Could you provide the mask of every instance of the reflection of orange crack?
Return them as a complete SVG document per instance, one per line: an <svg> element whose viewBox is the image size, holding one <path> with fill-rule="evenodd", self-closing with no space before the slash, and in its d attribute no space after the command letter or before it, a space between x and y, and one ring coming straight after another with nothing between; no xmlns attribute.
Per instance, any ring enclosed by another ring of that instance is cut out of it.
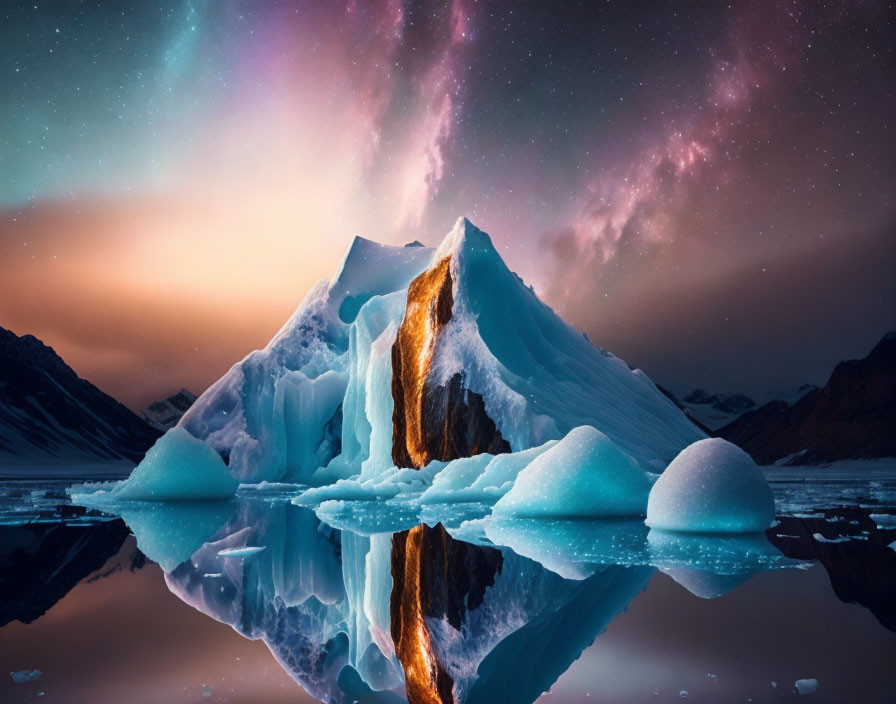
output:
<svg viewBox="0 0 896 704"><path fill-rule="evenodd" d="M411 704L447 704L454 701L450 689L450 680L444 672L440 673L440 667L435 657L423 614L421 586L421 568L424 534L424 526L416 526L408 531L405 542L403 572L404 578L398 617L400 630L395 643L396 654L404 669L408 699ZM392 539L400 539L398 534Z"/></svg>
<svg viewBox="0 0 896 704"><path fill-rule="evenodd" d="M412 467L421 468L433 458L427 448L422 415L424 384L431 368L433 355L438 334L451 318L453 303L452 282L450 272L450 255L416 278L409 286L406 313L393 347L393 398L397 387L403 403L396 403L393 421L393 447L404 447Z"/></svg>

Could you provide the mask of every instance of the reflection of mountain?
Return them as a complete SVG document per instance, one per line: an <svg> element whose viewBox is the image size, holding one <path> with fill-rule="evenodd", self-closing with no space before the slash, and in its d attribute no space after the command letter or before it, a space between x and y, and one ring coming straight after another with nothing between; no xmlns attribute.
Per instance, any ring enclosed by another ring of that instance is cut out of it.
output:
<svg viewBox="0 0 896 704"><path fill-rule="evenodd" d="M783 401L776 401L749 412L718 430L718 435L744 448L759 464L770 464L792 455L791 464L809 464L845 459L890 457L896 454L896 333L892 332L885 336L864 359L844 361L837 365L824 387L810 390L791 406Z"/></svg>
<svg viewBox="0 0 896 704"><path fill-rule="evenodd" d="M134 413L77 375L53 350L31 335L19 337L0 327L0 465L79 463L124 459L138 461L159 435L158 431L148 425Z"/></svg>
<svg viewBox="0 0 896 704"><path fill-rule="evenodd" d="M838 598L847 603L856 603L870 610L882 625L896 632L896 551L887 546L896 539L896 530L879 530L868 509L842 508L824 511L825 517L813 518L781 517L779 526L769 530L767 534L772 543L788 557L818 560L828 572L832 587Z"/></svg>
<svg viewBox="0 0 896 704"><path fill-rule="evenodd" d="M129 533L128 528L120 518L89 524L61 524L39 523L0 526L0 627L15 619L27 624L39 618L84 578L105 565L108 560L120 551ZM124 557L132 570L143 565L143 556L136 550L133 555Z"/></svg>
<svg viewBox="0 0 896 704"><path fill-rule="evenodd" d="M243 503L233 518L185 562L165 576L170 589L183 600L252 639L263 639L280 663L309 693L324 701L396 701L407 696L411 702L532 702L540 696L647 583L652 567L602 567L585 580L566 579L507 549L474 545L454 539L441 527L419 526L403 533L362 536L328 528L306 509L287 504ZM258 546L266 549L244 560L219 555L225 547Z"/></svg>

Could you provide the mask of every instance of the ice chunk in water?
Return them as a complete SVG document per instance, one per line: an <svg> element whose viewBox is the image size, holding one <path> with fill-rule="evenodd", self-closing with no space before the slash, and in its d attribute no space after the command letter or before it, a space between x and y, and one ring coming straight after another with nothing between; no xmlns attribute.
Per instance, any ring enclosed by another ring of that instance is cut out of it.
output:
<svg viewBox="0 0 896 704"><path fill-rule="evenodd" d="M798 679L794 685L798 693L802 695L813 694L818 689L818 680L813 678Z"/></svg>
<svg viewBox="0 0 896 704"><path fill-rule="evenodd" d="M813 537L817 542L828 543L838 543L849 542L850 538L847 536L841 536L834 538L828 538L820 533L813 533Z"/></svg>
<svg viewBox="0 0 896 704"><path fill-rule="evenodd" d="M774 500L767 481L761 471L746 452L721 438L711 438L698 441L684 449L672 462L656 482L649 496L646 522L648 526L668 531L737 533L760 532L770 527L775 517Z"/></svg>
<svg viewBox="0 0 896 704"><path fill-rule="evenodd" d="M572 430L560 441L535 458L518 476L516 482L507 494L495 504L494 515L572 517L617 517L643 515L653 479L651 475L643 471L633 459L621 451L606 435L590 426L581 426Z"/></svg>
<svg viewBox="0 0 896 704"><path fill-rule="evenodd" d="M217 452L204 442L195 438L182 428L175 427L162 436L149 451L127 480L112 490L114 498L131 500L166 501L220 499L232 496L238 487L238 481L233 477Z"/></svg>
<svg viewBox="0 0 896 704"><path fill-rule="evenodd" d="M35 669L31 670L24 670L12 672L10 674L12 681L17 684L35 681L41 677L43 673L40 670Z"/></svg>
<svg viewBox="0 0 896 704"><path fill-rule="evenodd" d="M219 557L242 558L246 558L257 554L265 550L265 546L246 546L244 547L223 549L217 552Z"/></svg>
<svg viewBox="0 0 896 704"><path fill-rule="evenodd" d="M509 491L520 472L537 457L555 445L558 441L552 440L540 446L526 450L493 456L486 454L451 462L442 471L435 475L432 486L420 497L421 503L477 502L492 503L499 499ZM486 463L483 469L480 465L484 459Z"/></svg>

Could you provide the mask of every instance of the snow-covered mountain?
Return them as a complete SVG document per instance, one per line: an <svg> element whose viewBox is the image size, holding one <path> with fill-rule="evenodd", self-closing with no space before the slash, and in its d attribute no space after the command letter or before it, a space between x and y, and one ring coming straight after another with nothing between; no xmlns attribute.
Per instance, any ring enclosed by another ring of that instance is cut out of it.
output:
<svg viewBox="0 0 896 704"><path fill-rule="evenodd" d="M31 335L18 336L0 327L0 467L72 464L79 465L118 460L137 461L160 434L129 409L78 376L53 350Z"/></svg>
<svg viewBox="0 0 896 704"><path fill-rule="evenodd" d="M186 389L182 389L163 400L154 402L140 412L145 421L158 430L165 431L175 426L182 416L196 400L196 396Z"/></svg>
<svg viewBox="0 0 896 704"><path fill-rule="evenodd" d="M720 436L744 448L758 463L767 464L784 461L794 464L810 464L844 459L896 457L896 331L884 336L864 359L839 362L824 387L801 387L795 401L775 400L747 413L717 431Z"/></svg>
<svg viewBox="0 0 896 704"><path fill-rule="evenodd" d="M421 467L434 460L445 461L486 452L519 451L561 438L578 425L591 425L606 435L643 469L660 472L682 448L704 436L644 373L591 343L538 299L533 290L507 268L488 236L462 217L436 250L420 246L392 247L356 237L334 279L321 281L265 349L251 353L205 393L181 419L180 426L211 445L228 460L230 471L243 481L286 480L322 484L353 475L372 476L392 467Z"/></svg>
<svg viewBox="0 0 896 704"><path fill-rule="evenodd" d="M687 414L709 429L714 430L730 422L749 410L756 408L756 403L750 398L742 394L710 394L699 388L693 391L681 400L681 404Z"/></svg>
<svg viewBox="0 0 896 704"><path fill-rule="evenodd" d="M811 384L803 384L794 388L781 392L770 392L762 395L756 400L740 393L710 393L700 388L694 390L682 398L678 398L670 390L657 386L668 397L703 431L713 435L720 428L733 422L746 413L766 404L781 403L787 406L793 405L809 392L818 388Z"/></svg>

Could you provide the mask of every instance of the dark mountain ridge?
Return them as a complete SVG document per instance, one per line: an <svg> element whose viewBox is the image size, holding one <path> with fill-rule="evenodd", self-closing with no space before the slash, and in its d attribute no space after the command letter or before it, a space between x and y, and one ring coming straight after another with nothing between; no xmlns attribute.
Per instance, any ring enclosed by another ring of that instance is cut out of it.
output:
<svg viewBox="0 0 896 704"><path fill-rule="evenodd" d="M0 465L57 464L64 462L82 463L121 460L138 461L161 434L119 402L76 374L53 349L31 335L18 336L0 326Z"/></svg>
<svg viewBox="0 0 896 704"><path fill-rule="evenodd" d="M814 464L844 459L869 459L896 456L896 330L884 336L865 358L840 362L822 388L812 389L792 405L782 401L775 401L748 412L716 431L717 435L743 447L759 464L771 464L787 458L787 464Z"/></svg>

